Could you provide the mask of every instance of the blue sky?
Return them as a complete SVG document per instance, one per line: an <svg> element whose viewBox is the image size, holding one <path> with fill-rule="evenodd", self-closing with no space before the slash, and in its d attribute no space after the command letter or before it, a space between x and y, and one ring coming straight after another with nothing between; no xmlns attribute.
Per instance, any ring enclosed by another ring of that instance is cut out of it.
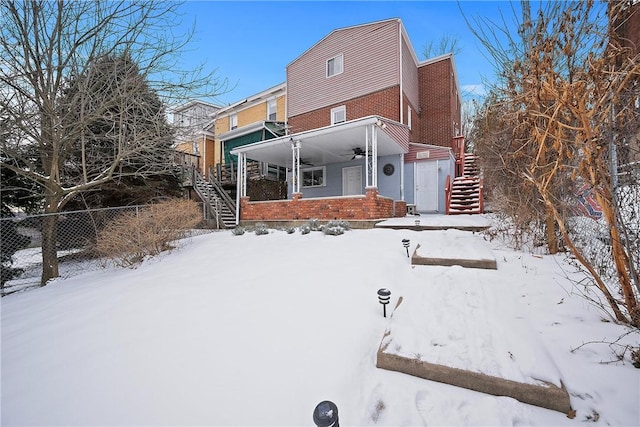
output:
<svg viewBox="0 0 640 427"><path fill-rule="evenodd" d="M484 50L468 28L462 13L471 21L478 17L500 21L500 10L507 16L512 16L510 3L503 1L389 1L252 1L203 1L188 1L181 7L183 27L194 26L195 32L190 51L183 53L183 66L204 62L207 70L216 70L217 77L228 78L233 90L210 101L223 105L232 103L285 81L285 67L302 53L335 29L391 18L401 18L420 61L425 59L422 54L424 46L432 39L437 45L445 33L458 39L461 51L455 58L462 90L482 85L483 78L492 78L494 68L484 55Z"/></svg>

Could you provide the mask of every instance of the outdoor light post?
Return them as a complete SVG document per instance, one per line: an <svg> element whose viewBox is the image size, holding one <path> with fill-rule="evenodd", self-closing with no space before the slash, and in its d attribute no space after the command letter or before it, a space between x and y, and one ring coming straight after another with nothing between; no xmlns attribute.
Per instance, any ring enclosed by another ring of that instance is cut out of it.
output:
<svg viewBox="0 0 640 427"><path fill-rule="evenodd" d="M313 415L313 421L317 427L339 427L338 410L337 406L333 402L329 401L323 401L318 404L314 410Z"/></svg>
<svg viewBox="0 0 640 427"><path fill-rule="evenodd" d="M405 248L407 253L407 257L409 257L409 253L410 241L409 239L402 239L402 243Z"/></svg>
<svg viewBox="0 0 640 427"><path fill-rule="evenodd" d="M382 304L383 308L383 315L386 319L386 306L390 301L390 297L391 293L388 289L384 288L382 288L377 291L378 297L380 304Z"/></svg>

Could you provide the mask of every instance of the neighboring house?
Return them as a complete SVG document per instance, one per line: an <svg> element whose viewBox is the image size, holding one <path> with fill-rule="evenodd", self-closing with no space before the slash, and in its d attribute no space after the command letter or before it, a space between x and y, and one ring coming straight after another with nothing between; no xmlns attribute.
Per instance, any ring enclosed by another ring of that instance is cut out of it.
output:
<svg viewBox="0 0 640 427"><path fill-rule="evenodd" d="M214 119L206 126L206 131L215 136L215 143L220 155L208 166L216 166L216 175L218 180L223 183L234 182L236 177L237 157L230 153L232 149L260 141L268 140L285 134L286 110L286 84L282 83L259 93L225 107L217 111ZM264 174L268 174L268 165L262 164L263 169Z"/></svg>
<svg viewBox="0 0 640 427"><path fill-rule="evenodd" d="M208 165L212 163L216 157L216 145L214 141L214 134L205 130L205 126L211 121L212 117L221 107L216 105L197 100L193 100L170 110L170 122L175 125L177 132L175 145L176 159L177 164L185 166L194 166L202 173Z"/></svg>
<svg viewBox="0 0 640 427"><path fill-rule="evenodd" d="M446 176L455 175L456 161L452 146L460 147L461 103L454 61L451 54L419 62L401 20L391 19L335 30L305 52L286 67L287 116L288 134L278 138L235 147L229 153L238 156L238 199L240 206L237 221L263 220L326 219L367 220L406 215L407 203L424 212L444 212ZM288 169L289 199L284 201L253 202L246 197L246 164L249 160L279 165Z"/></svg>
<svg viewBox="0 0 640 427"><path fill-rule="evenodd" d="M640 1L630 1L625 9L625 13L620 17L620 21L611 23L621 42L624 47L629 48L629 58L637 58L640 53ZM621 182L630 183L637 182L637 178L640 174L640 133L636 131L635 135L630 135L626 137L624 143L617 154L619 169L618 171ZM640 96L629 99L631 109L633 109L636 116L640 113ZM634 83L636 88L640 85L640 79L636 78Z"/></svg>

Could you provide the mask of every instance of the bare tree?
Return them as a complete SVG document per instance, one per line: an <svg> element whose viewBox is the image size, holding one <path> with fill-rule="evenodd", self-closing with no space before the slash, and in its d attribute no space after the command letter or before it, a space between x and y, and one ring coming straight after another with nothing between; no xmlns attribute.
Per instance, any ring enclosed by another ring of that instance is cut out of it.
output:
<svg viewBox="0 0 640 427"><path fill-rule="evenodd" d="M164 125L164 105L199 96L214 96L224 90L225 82L203 72L202 68L181 72L178 55L190 40L190 33L178 38L172 32L179 20L178 3L149 1L135 2L125 0L107 1L7 1L0 2L0 116L7 116L13 125L11 137L3 139L0 167L9 169L39 185L44 191L44 213L56 213L78 194L98 189L107 182L124 175L146 176L166 171L171 165L157 149L171 135ZM56 244L56 219L50 215L43 225L43 271L41 284L58 275ZM125 67L124 72L109 75L106 58L128 58L110 63L113 67ZM24 146L34 145L39 156L36 160L23 156ZM158 95L157 101L147 96L149 88Z"/></svg>
<svg viewBox="0 0 640 427"><path fill-rule="evenodd" d="M621 205L616 196L617 190L613 179L616 169L612 155L621 138L620 131L638 132L622 125L640 120L636 110L629 105L629 99L637 99L640 76L640 58L622 45L610 23L619 21L630 10L625 2L612 2L607 5L587 2L548 2L533 16L528 2L522 2L522 18L518 26L518 37L512 36L505 27L500 31L480 26L477 35L492 53L501 76L493 90L494 95L484 108L484 134L475 141L490 159L492 153L500 153L492 159L500 159L499 169L530 197L525 206L543 205L550 253L557 248L556 227L571 252L593 277L596 284L612 310L616 320L640 327L640 313L637 302L640 287L636 254L638 248L630 244L624 221L638 221L622 213L630 207ZM583 185L588 186L601 210L606 229L607 254L611 261L610 269L602 269L591 255L597 241L578 242L583 238L572 230L576 197L572 190ZM507 45L503 47L493 34L509 34Z"/></svg>
<svg viewBox="0 0 640 427"><path fill-rule="evenodd" d="M441 38L437 43L433 40L429 41L424 45L422 50L422 54L425 59L428 59L435 56L442 55L449 53L453 53L455 55L461 53L462 49L459 38L457 36L453 36L449 34L444 34Z"/></svg>

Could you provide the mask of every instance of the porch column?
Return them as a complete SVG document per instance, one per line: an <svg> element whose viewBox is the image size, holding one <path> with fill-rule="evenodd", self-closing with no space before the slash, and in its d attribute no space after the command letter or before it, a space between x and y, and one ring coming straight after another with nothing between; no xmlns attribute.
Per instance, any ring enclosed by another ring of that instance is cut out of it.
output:
<svg viewBox="0 0 640 427"><path fill-rule="evenodd" d="M246 197L246 153L242 152L238 154L238 161L236 189L236 225L238 225L240 220L240 202L241 198Z"/></svg>
<svg viewBox="0 0 640 427"><path fill-rule="evenodd" d="M403 154L399 154L400 174L400 200L404 201L405 199L404 187L405 187L404 163L404 152Z"/></svg>
<svg viewBox="0 0 640 427"><path fill-rule="evenodd" d="M377 188L378 177L377 164L378 160L377 147L377 139L378 125L372 123L370 135L369 132L369 127L366 128L365 137L366 141L365 142L366 172L367 177L366 182L366 188L373 187Z"/></svg>
<svg viewBox="0 0 640 427"><path fill-rule="evenodd" d="M299 153L300 147L300 141L292 141L291 145L292 151L292 194L300 193L300 157Z"/></svg>

